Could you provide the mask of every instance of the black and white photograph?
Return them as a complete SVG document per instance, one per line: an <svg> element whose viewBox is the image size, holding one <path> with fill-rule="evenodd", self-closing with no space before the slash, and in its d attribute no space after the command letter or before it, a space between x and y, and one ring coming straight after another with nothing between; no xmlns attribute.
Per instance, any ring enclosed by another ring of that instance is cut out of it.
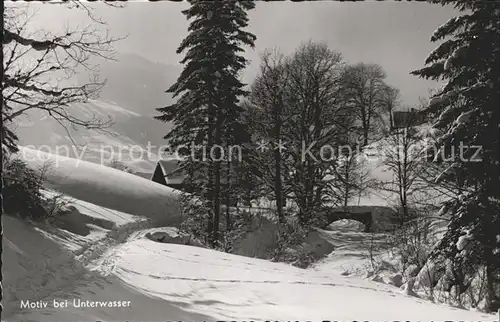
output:
<svg viewBox="0 0 500 322"><path fill-rule="evenodd" d="M0 321L5 322L232 322L429 321L500 321L500 0L360 1L239 1L235 0L139 1L2 1L2 67L0 225Z"/></svg>

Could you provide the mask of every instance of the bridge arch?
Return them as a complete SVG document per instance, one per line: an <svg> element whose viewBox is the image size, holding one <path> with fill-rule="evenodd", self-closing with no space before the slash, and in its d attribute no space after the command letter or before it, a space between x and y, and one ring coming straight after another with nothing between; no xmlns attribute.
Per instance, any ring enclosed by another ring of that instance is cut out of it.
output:
<svg viewBox="0 0 500 322"><path fill-rule="evenodd" d="M373 232L373 220L372 213L370 212L357 213L353 213L342 211L332 211L327 214L327 220L326 224L328 226L337 221L345 219L352 220L359 222L363 224L365 228L365 232Z"/></svg>

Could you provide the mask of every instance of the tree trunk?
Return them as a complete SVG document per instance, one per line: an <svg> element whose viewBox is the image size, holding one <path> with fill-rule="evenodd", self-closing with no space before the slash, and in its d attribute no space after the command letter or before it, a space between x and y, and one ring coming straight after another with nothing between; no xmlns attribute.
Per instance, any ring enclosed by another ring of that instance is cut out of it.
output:
<svg viewBox="0 0 500 322"><path fill-rule="evenodd" d="M274 150L275 172L275 195L277 211L278 218L281 223L284 219L283 208L283 197L282 184L281 161L281 154L278 148Z"/></svg>
<svg viewBox="0 0 500 322"><path fill-rule="evenodd" d="M231 189L231 160L228 160L227 165L226 186L226 229L228 232L232 230L232 225L230 215L230 206L232 206Z"/></svg>
<svg viewBox="0 0 500 322"><path fill-rule="evenodd" d="M394 124L393 120L392 109L389 109L389 131L392 131L394 128Z"/></svg>
<svg viewBox="0 0 500 322"><path fill-rule="evenodd" d="M306 199L307 205L306 203L307 210L306 214L307 216L306 220L309 221L312 219L313 212L315 207L314 202L314 190L315 186L314 167L315 165L311 162L313 161L308 161L307 164L306 193L307 198Z"/></svg>
<svg viewBox="0 0 500 322"><path fill-rule="evenodd" d="M214 180L214 202L213 225L213 232L211 242L213 247L215 247L219 239L219 228L221 208L221 160L220 162L221 155L218 147L215 151L215 157L218 161L215 161ZM222 122L223 124L221 106L218 106L216 121L215 132L215 145L221 148L222 128Z"/></svg>
<svg viewBox="0 0 500 322"><path fill-rule="evenodd" d="M499 261L495 256L490 248L488 248L485 255L486 263L486 280L487 284L486 305L486 310L489 312L495 312L500 309L500 267L498 267Z"/></svg>
<svg viewBox="0 0 500 322"><path fill-rule="evenodd" d="M209 214L208 213L207 233L206 242L211 243L213 239L214 223L213 224L214 212L213 194L214 188L214 175L213 162L210 160L208 160L208 181L205 194L205 200L207 201ZM213 143L213 124L214 120L213 113L213 107L210 107L209 126L208 132L207 143L209 151L212 149ZM204 155L204 159L208 156Z"/></svg>
<svg viewBox="0 0 500 322"><path fill-rule="evenodd" d="M350 162L348 162L345 167L345 179L344 177L345 183L344 202L344 211L347 211L348 204L350 191L350 177L349 173L350 173L349 168ZM350 157L348 156L347 156L348 158Z"/></svg>
<svg viewBox="0 0 500 322"><path fill-rule="evenodd" d="M274 147L275 148L273 153L275 166L275 184L274 189L276 202L277 214L279 221L282 222L284 221L283 204L283 197L282 168L282 159L280 147L279 145L278 148ZM273 132L274 140L279 144L281 144L281 135L282 119L281 121L282 107L281 102L278 102L275 107L275 113L273 113L274 119L274 127Z"/></svg>
<svg viewBox="0 0 500 322"><path fill-rule="evenodd" d="M364 129L363 130L363 146L367 146L369 142L369 132L368 125L365 125Z"/></svg>
<svg viewBox="0 0 500 322"><path fill-rule="evenodd" d="M220 177L220 163L216 161L215 165L214 176L215 177L214 184L214 197L213 201L214 205L213 216L213 220L212 237L210 241L213 247L215 247L219 238L219 234L220 212L221 212L220 187L221 182Z"/></svg>

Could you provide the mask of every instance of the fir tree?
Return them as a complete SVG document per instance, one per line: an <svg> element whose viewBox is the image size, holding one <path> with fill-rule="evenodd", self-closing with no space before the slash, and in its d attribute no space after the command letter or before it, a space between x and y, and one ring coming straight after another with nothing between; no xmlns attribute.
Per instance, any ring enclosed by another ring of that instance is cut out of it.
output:
<svg viewBox="0 0 500 322"><path fill-rule="evenodd" d="M461 174L460 180L462 193L455 199L448 202L447 206L452 218L444 238L434 251L434 257L445 257L452 265L454 269L453 276L472 276L480 266L486 267L487 283L486 310L495 311L500 308L500 175L500 41L500 6L494 1L442 0L433 0L429 2L445 5L450 4L464 14L451 19L435 31L431 39L433 42L445 40L430 54L426 61L426 67L412 73L428 79L441 79L448 82L431 100L427 112L436 120L434 125L442 134L437 142L440 149L436 159L444 162L447 166L445 171L439 176L438 180L455 181L457 173Z"/></svg>
<svg viewBox="0 0 500 322"><path fill-rule="evenodd" d="M214 246L218 238L218 229L220 216L222 163L219 147L223 147L229 141L228 136L234 132L241 109L238 105L239 97L247 94L239 78L239 74L248 62L241 54L243 45L254 46L255 36L243 30L249 24L246 11L254 8L255 4L250 1L189 1L191 5L189 9L182 11L188 20L192 20L189 26L189 34L182 42L176 53L187 52L181 63L186 65L176 83L168 89L177 99L176 103L158 110L161 114L157 119L167 122L173 122L174 128L165 136L171 148L177 150L183 146L189 148L180 150L180 154L184 157L181 166L187 177L186 183L195 191L199 192L205 201L210 214L207 230L209 240ZM203 146L202 151L194 152L192 146ZM196 161L202 159L206 162Z"/></svg>

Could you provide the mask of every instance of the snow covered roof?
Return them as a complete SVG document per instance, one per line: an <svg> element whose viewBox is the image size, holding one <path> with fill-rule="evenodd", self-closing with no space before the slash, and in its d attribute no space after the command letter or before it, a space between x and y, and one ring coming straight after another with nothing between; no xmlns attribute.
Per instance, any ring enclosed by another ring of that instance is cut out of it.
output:
<svg viewBox="0 0 500 322"><path fill-rule="evenodd" d="M179 165L178 162L180 161L173 159L175 160L159 160L157 164L157 168L155 172L160 168L163 175L163 176L168 184L182 184L182 183L184 179L184 172L179 169Z"/></svg>
<svg viewBox="0 0 500 322"><path fill-rule="evenodd" d="M179 169L178 160L160 160L159 159L158 164L161 168L166 177L170 175L174 172Z"/></svg>

